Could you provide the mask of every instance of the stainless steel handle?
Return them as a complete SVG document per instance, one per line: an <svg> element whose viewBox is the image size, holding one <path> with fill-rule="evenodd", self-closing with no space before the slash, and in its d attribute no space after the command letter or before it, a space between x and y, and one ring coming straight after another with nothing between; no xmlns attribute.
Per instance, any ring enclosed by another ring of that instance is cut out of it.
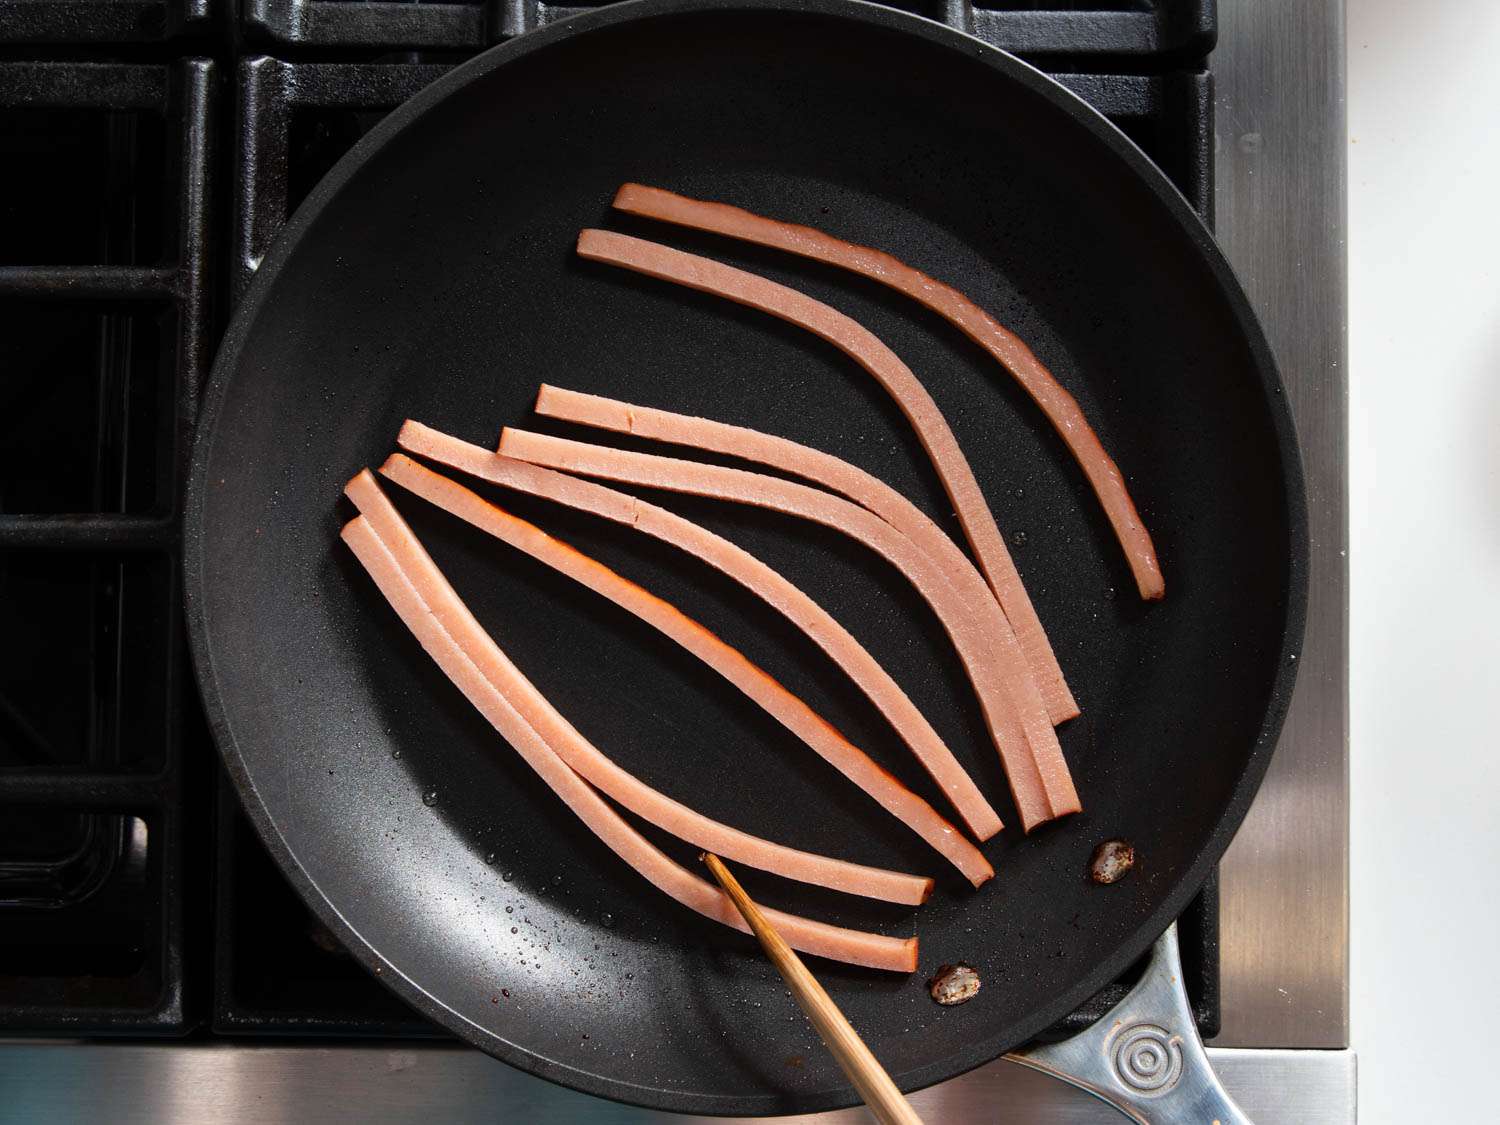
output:
<svg viewBox="0 0 1500 1125"><path fill-rule="evenodd" d="M1038 1046L1005 1056L1009 1060L1051 1075L1091 1093L1141 1125L1251 1125L1248 1117L1236 1106L1215 1076L1198 1033L1182 982L1176 923L1156 941L1145 975L1125 997L1090 1028L1061 1043Z"/></svg>

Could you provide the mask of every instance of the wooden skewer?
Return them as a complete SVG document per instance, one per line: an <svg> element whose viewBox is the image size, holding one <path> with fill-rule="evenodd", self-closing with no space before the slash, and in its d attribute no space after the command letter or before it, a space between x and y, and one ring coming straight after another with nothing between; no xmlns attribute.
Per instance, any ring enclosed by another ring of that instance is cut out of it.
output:
<svg viewBox="0 0 1500 1125"><path fill-rule="evenodd" d="M785 942L718 857L705 852L701 857L761 943L769 959L785 979L790 991L869 1108L883 1125L923 1125L920 1118L850 1023L792 948Z"/></svg>

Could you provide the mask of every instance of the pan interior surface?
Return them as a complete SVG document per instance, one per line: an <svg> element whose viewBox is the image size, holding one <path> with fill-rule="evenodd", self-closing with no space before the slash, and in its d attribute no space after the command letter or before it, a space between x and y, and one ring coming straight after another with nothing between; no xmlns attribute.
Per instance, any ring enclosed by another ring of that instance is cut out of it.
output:
<svg viewBox="0 0 1500 1125"><path fill-rule="evenodd" d="M1024 839L970 688L937 620L899 575L848 539L777 515L642 492L750 549L805 588L871 650L936 726L1012 826L987 848L998 877L979 892L722 680L619 609L391 486L390 493L481 622L567 717L617 762L704 813L787 844L938 877L935 897L918 911L861 902L736 869L760 900L848 925L921 935L921 967L910 979L812 962L829 992L903 1087L937 1082L1022 1043L1117 974L1188 900L1237 827L1275 741L1301 609L1296 455L1269 356L1216 254L1133 154L1020 64L908 18L819 4L783 10L664 4L481 58L340 167L268 261L221 354L194 468L187 579L194 649L217 737L253 819L297 887L363 959L420 1009L479 1046L543 1076L610 1097L677 1110L772 1114L848 1103L848 1086L753 943L668 902L594 840L439 674L338 541L346 478L383 460L407 416L492 448L504 423L591 437L530 414L540 381L756 427L831 451L891 482L961 538L949 506L909 426L865 372L808 334L719 300L575 259L578 229L602 224L715 256L797 286L863 321L911 366L943 407L977 473L1084 712L1059 732L1087 811ZM1020 334L1073 392L1125 473L1163 560L1167 599L1144 606L1084 478L1036 408L984 354L932 314L861 279L774 253L609 214L610 196L627 179L729 202L879 247L955 285ZM759 663L935 805L941 801L891 729L810 642L748 595L695 561L616 526L478 485L486 495L675 603ZM937 1008L922 983L945 961L977 965L984 990L964 1007ZM1135 845L1138 870L1109 889L1088 883L1089 853L1111 836ZM694 853L646 832L687 863Z"/></svg>

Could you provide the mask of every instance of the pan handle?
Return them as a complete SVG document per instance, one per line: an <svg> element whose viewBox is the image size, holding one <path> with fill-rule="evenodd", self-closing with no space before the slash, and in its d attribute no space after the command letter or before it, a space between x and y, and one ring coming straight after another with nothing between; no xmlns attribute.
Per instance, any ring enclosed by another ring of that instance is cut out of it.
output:
<svg viewBox="0 0 1500 1125"><path fill-rule="evenodd" d="M1007 1055L1006 1059L1056 1077L1095 1095L1141 1125L1251 1125L1248 1117L1235 1105L1214 1074L1198 1034L1182 981L1176 923L1155 942L1147 971L1130 993L1092 1026L1064 1042L1034 1047Z"/></svg>

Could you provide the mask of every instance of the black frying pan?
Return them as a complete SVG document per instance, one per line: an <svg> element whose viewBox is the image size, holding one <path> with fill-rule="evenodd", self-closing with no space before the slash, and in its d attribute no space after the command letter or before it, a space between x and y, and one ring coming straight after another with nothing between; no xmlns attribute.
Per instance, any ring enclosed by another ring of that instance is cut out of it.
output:
<svg viewBox="0 0 1500 1125"><path fill-rule="evenodd" d="M577 229L606 223L743 264L826 299L871 326L926 380L966 447L1085 712L1061 732L1087 811L1025 839L1011 829L988 848L1000 875L979 893L711 672L603 601L393 488L397 501L482 621L563 712L621 763L706 813L797 846L938 875L939 891L919 912L876 906L743 873L762 899L845 924L921 934L923 969L909 979L819 963L829 990L904 1088L948 1078L1028 1040L1121 972L1183 908L1228 844L1265 769L1289 695L1303 617L1306 533L1295 440L1267 344L1212 238L1155 168L1096 113L1027 66L934 23L844 0L650 0L571 19L475 58L389 116L314 190L258 273L219 354L194 460L187 524L188 617L202 690L224 759L265 842L305 898L351 949L412 1005L483 1049L542 1076L610 1097L677 1110L766 1114L847 1104L852 1095L753 944L665 901L591 838L440 676L337 540L345 478L383 459L407 415L488 444L504 423L524 423L539 380L739 422L826 448L879 474L945 520L950 512L910 430L867 375L807 334L713 299L574 259ZM609 215L612 190L628 178L735 203L881 247L959 286L1027 339L1076 394L1125 471L1160 550L1169 589L1163 604L1142 605L1081 473L1008 377L949 327L891 292L786 256ZM853 630L908 690L1006 813L1010 802L975 701L936 620L899 576L851 542L779 516L673 497L665 500L782 568ZM498 500L686 608L761 663L919 790L926 779L869 705L805 639L707 568L615 526L510 495ZM985 990L967 1006L943 1011L927 997L923 977L956 959L980 966ZM1108 890L1084 878L1093 846L1116 835L1137 845L1139 870Z"/></svg>

